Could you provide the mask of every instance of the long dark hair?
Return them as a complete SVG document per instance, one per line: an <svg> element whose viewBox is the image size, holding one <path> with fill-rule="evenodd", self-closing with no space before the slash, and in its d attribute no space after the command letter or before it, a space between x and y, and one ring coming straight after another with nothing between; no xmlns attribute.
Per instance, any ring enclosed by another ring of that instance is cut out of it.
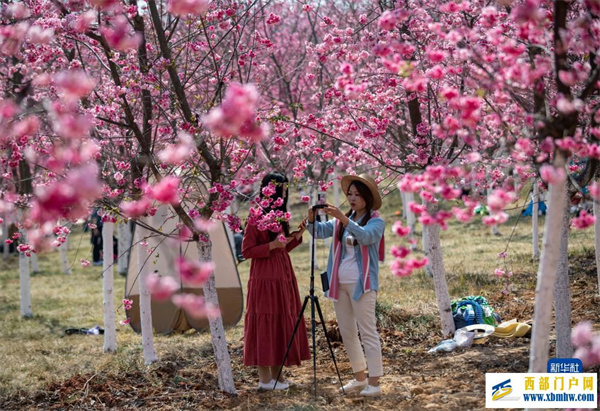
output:
<svg viewBox="0 0 600 411"><path fill-rule="evenodd" d="M261 182L260 195L262 198L262 190L272 182L275 186L275 193L270 197L273 201L273 202L280 198L283 198L283 204L277 208L272 206L263 210L267 213L272 210L277 211L287 212L288 190L289 181L285 175L277 171L273 171L264 176ZM289 223L286 221L282 221L281 224L286 237L290 236L289 227ZM275 232L269 231L270 240L273 241L280 234Z"/></svg>
<svg viewBox="0 0 600 411"><path fill-rule="evenodd" d="M366 215L364 216L359 224L361 226L365 226L371 218L371 212L373 205L374 199L371 191L365 184L360 181L353 181L348 187L348 192L345 193L347 196L351 187L354 186L366 204ZM338 238L341 242L345 229L344 224L339 224ZM345 214L348 218L352 214L353 210L351 209ZM354 247L358 244L356 238L353 243Z"/></svg>

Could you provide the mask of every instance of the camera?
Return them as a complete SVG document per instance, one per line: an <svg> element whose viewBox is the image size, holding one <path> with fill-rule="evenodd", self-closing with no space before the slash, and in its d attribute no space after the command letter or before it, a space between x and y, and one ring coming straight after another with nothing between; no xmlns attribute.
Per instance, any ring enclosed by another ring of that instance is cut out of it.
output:
<svg viewBox="0 0 600 411"><path fill-rule="evenodd" d="M329 205L325 204L317 204L312 207L313 210L325 208Z"/></svg>

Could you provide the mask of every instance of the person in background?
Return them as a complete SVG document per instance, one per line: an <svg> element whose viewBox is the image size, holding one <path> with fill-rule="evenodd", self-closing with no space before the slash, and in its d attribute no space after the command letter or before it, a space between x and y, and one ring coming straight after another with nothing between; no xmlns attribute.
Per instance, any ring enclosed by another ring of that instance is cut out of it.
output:
<svg viewBox="0 0 600 411"><path fill-rule="evenodd" d="M88 225L92 225L90 230L91 234L91 242L93 249L92 248L93 266L100 266L103 264L102 251L103 246L102 231L102 220L98 213L98 209L96 207L92 213L88 222Z"/></svg>
<svg viewBox="0 0 600 411"><path fill-rule="evenodd" d="M383 261L383 237L385 225L384 221L377 212L382 203L375 180L364 174L360 176L346 175L341 180L342 191L346 194L350 209L346 214L337 207L329 204L322 210L334 219L324 222L316 221L311 207L308 213L308 230L311 235L315 223L315 238L333 238L329 256L327 270L330 288L326 296L334 301L334 307L342 339L354 373L354 379L344 386L345 393L360 391L361 396L378 396L382 394L378 379L383 375L381 345L376 323L375 309L378 286L378 260Z"/></svg>
<svg viewBox="0 0 600 411"><path fill-rule="evenodd" d="M248 287L247 308L244 323L244 344L243 361L245 366L257 366L259 380L258 389L285 389L289 387L289 383L282 374L276 383L288 344L292 343L284 366L300 365L301 361L311 359L305 323L301 321L293 340L292 335L301 307L301 302L295 273L288 253L302 242L302 235L306 227L304 222L296 232L290 233L288 221L280 221L277 231L261 230L254 224L248 223L245 229L242 244L242 254L244 258L251 259ZM288 179L280 172L271 172L262 179L261 192L265 201L271 200L269 207L264 210L265 214L271 211L287 212L288 186ZM274 189L275 193L269 197L263 194Z"/></svg>

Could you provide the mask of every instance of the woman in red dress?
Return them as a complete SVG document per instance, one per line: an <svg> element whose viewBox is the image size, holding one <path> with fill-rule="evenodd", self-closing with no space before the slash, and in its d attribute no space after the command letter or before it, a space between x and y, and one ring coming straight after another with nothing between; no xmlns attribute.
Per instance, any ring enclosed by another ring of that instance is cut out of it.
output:
<svg viewBox="0 0 600 411"><path fill-rule="evenodd" d="M244 234L242 245L242 254L244 258L251 259L251 264L248 285L247 308L244 321L244 349L243 358L245 366L257 366L259 378L258 389L272 389L280 370L281 364L301 308L301 302L294 270L288 253L302 242L302 234L306 228L304 222L297 231L290 233L288 222L281 218L287 211L288 179L280 172L271 172L263 178L261 186L263 208L268 217L259 221L249 218ZM302 360L311 359L305 323L301 320L284 366L299 365ZM275 389L286 389L290 385L281 374ZM271 205L265 209L264 204L265 200ZM279 215L279 224L274 218L268 219Z"/></svg>

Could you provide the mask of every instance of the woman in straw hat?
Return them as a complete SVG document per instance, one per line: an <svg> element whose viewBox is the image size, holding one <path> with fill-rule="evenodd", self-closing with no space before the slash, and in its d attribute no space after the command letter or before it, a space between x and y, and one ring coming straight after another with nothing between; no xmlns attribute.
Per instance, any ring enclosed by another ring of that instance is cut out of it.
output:
<svg viewBox="0 0 600 411"><path fill-rule="evenodd" d="M314 223L314 214L311 207L308 213L308 230L312 235L312 224L316 224L315 229L315 238L324 238L333 237L327 268L330 288L326 296L333 301L340 331L346 351L351 363L355 378L343 387L345 392L359 391L362 396L380 396L379 378L383 375L380 338L376 326L375 308L378 285L378 260L383 261L383 236L385 224L377 212L382 203L377 184L373 178L364 174L359 176L347 175L342 178L341 185L351 209L345 214L337 207L328 204L323 210L326 214L334 218L330 221ZM361 339L364 346L364 354L361 345Z"/></svg>

